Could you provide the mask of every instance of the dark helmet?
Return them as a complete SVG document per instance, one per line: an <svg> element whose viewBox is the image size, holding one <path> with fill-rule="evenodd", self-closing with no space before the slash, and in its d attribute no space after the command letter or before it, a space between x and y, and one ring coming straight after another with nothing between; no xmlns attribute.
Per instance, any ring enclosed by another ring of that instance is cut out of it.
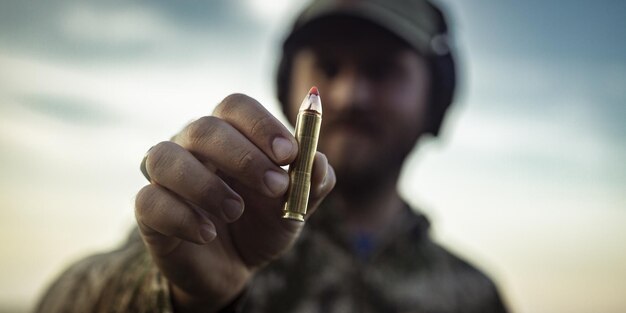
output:
<svg viewBox="0 0 626 313"><path fill-rule="evenodd" d="M453 100L456 81L456 70L449 40L447 24L443 12L431 2L427 0L315 0L304 9L296 20L283 45L282 55L277 74L277 95L284 111L287 115L288 91L293 57L296 51L302 47L302 41L298 40L308 27L327 18L346 16L361 19L379 26L404 41L427 60L432 77L431 82L429 116L426 132L437 135L446 112Z"/></svg>

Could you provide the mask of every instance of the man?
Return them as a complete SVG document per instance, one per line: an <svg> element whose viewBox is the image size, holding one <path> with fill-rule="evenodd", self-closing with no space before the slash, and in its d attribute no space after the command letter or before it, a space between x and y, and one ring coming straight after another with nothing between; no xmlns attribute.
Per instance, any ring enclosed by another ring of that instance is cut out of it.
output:
<svg viewBox="0 0 626 313"><path fill-rule="evenodd" d="M244 95L227 96L211 115L193 122L171 140L157 144L147 154L141 167L150 183L137 194L136 213L141 239L134 233L126 246L114 252L89 258L69 269L53 286L38 307L41 312L65 311L200 312L240 311L245 312L505 312L495 286L485 275L429 240L426 217L408 208L398 194L396 186L403 162L421 135L437 134L454 90L454 64L446 42L447 27L440 11L426 0L329 0L314 1L300 16L285 43L278 75L278 96L289 121L294 124L299 103L310 87L316 84L323 100L324 120L312 176L312 187L306 223L281 218L281 203L290 181L282 166L292 163L299 151L294 136L256 100Z"/></svg>

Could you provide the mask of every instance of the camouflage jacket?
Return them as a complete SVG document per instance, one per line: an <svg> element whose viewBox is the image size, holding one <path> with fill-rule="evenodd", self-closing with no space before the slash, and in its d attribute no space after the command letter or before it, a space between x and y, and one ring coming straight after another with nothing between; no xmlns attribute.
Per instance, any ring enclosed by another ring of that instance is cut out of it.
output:
<svg viewBox="0 0 626 313"><path fill-rule="evenodd" d="M224 311L253 313L262 312L422 312L434 313L455 312L506 312L495 285L481 272L431 240L428 233L429 223L425 217L406 207L403 211L375 242L366 235L351 237L341 229L341 217L324 208L308 221L302 235L292 250L257 274L244 294ZM152 263L136 229L124 247L115 251L88 258L69 268L50 288L39 304L36 312L172 312L166 281Z"/></svg>

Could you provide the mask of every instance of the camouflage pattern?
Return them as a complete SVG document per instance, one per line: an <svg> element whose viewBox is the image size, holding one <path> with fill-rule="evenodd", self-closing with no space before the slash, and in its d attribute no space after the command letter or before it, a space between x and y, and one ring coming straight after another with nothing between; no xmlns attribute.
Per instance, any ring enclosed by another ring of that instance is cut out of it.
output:
<svg viewBox="0 0 626 313"><path fill-rule="evenodd" d="M407 206L375 241L371 239L355 238L341 228L342 217L327 207L322 207L308 222L298 243L288 254L259 273L251 284L243 308L243 312L300 312L304 313L367 312L425 312L432 313L455 312L507 312L493 283L478 270L432 241L428 234L430 222L422 215L416 213Z"/></svg>
<svg viewBox="0 0 626 313"><path fill-rule="evenodd" d="M73 265L67 270L53 283L39 303L35 312L40 313L84 313L127 312L146 313L151 312L172 313L167 282L153 263L150 256L145 247L137 229L130 234L126 244L119 249L105 254L95 255L82 260Z"/></svg>
<svg viewBox="0 0 626 313"><path fill-rule="evenodd" d="M328 207L323 207L308 221L300 239L289 253L271 264L257 274L244 294L224 311L249 313L270 312L334 313L339 312L422 312L434 313L453 312L507 312L493 283L481 272L432 241L428 234L429 222L423 215L416 213L407 206L389 227L375 239L364 236L352 237L341 229L341 218ZM52 287L40 304L37 312L171 312L167 284L150 261L149 255L135 231L126 246L119 250L87 259L70 268Z"/></svg>

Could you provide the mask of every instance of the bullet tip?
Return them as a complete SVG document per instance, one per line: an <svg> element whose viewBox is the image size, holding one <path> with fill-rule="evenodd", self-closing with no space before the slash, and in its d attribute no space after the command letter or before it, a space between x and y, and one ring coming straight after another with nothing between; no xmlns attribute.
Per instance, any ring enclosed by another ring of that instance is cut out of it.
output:
<svg viewBox="0 0 626 313"><path fill-rule="evenodd" d="M307 110L311 111L316 111L321 114L322 110L321 101L317 87L313 86L303 100L303 101L300 107L300 111Z"/></svg>

